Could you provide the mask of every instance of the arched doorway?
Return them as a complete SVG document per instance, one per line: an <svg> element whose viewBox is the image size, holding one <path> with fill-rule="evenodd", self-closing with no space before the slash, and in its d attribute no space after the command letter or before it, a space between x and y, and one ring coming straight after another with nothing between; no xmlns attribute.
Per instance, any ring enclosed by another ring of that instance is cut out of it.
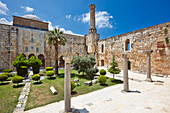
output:
<svg viewBox="0 0 170 113"><path fill-rule="evenodd" d="M131 70L131 63L132 62L128 61L128 70Z"/></svg>
<svg viewBox="0 0 170 113"><path fill-rule="evenodd" d="M28 57L28 59L32 57L32 56L36 56L34 54L30 54Z"/></svg>
<svg viewBox="0 0 170 113"><path fill-rule="evenodd" d="M125 42L125 51L130 51L130 40L128 38Z"/></svg>
<svg viewBox="0 0 170 113"><path fill-rule="evenodd" d="M42 63L41 67L45 68L45 59L43 54L39 54L41 55L38 55L38 59L40 59L41 60L43 64Z"/></svg>
<svg viewBox="0 0 170 113"><path fill-rule="evenodd" d="M63 56L61 56L59 60L59 67L64 67L65 65L65 61L63 60Z"/></svg>
<svg viewBox="0 0 170 113"><path fill-rule="evenodd" d="M101 60L101 66L104 66L104 60Z"/></svg>

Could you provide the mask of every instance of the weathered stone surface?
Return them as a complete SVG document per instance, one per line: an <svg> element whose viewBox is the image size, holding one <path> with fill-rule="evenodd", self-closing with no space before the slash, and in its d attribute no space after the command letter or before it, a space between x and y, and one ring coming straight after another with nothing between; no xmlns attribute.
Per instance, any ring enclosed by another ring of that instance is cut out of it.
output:
<svg viewBox="0 0 170 113"><path fill-rule="evenodd" d="M93 82L91 83L96 84L97 83L97 79L95 79L91 81Z"/></svg>
<svg viewBox="0 0 170 113"><path fill-rule="evenodd" d="M73 80L75 81L73 82L78 83L79 82L79 78L77 78Z"/></svg>
<svg viewBox="0 0 170 113"><path fill-rule="evenodd" d="M92 84L92 82L91 81L87 81L83 83L85 83L85 85L91 86Z"/></svg>

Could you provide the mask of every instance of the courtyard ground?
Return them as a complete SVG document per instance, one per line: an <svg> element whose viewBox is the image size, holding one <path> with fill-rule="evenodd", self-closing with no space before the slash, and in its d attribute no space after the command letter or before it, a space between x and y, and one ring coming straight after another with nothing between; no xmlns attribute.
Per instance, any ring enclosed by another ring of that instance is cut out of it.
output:
<svg viewBox="0 0 170 113"><path fill-rule="evenodd" d="M109 87L96 91L83 95L78 96L71 99L71 103L72 108L80 109L78 110L83 112L80 113L89 113L87 112L94 113L169 113L170 111L170 78L159 77L157 76L152 76L152 79L155 81L151 83L144 81L147 75L143 74L135 73L131 71L129 71L129 88L131 92L127 93L122 93L121 91L123 88L123 84L121 84L114 86ZM64 109L64 101L59 101L61 102L57 102L40 107L26 111L24 112L27 113L58 113L62 110ZM121 79L122 81L123 77L122 72L115 77L117 79ZM111 76L113 75L107 73L107 76Z"/></svg>

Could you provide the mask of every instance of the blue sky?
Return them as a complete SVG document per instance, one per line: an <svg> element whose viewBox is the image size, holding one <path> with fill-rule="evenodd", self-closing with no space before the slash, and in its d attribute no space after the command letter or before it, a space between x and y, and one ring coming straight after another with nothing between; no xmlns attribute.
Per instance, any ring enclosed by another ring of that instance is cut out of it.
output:
<svg viewBox="0 0 170 113"><path fill-rule="evenodd" d="M96 5L96 15L97 25L96 27L100 35L100 39L102 39L121 34L140 29L154 25L159 24L170 21L170 14L169 16L170 8L170 0L0 0L0 23L11 24L12 20L12 15L19 16L23 16L27 14L32 14L33 12L37 16L43 21L49 22L49 28L51 29L55 27L59 28L65 32L68 33L82 34L83 35L88 34L89 28L89 5L93 3Z"/></svg>

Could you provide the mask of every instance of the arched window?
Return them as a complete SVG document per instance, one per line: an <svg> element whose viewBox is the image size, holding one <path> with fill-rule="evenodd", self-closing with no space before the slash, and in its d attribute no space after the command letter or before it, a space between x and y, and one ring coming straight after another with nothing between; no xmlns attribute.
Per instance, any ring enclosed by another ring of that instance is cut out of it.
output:
<svg viewBox="0 0 170 113"><path fill-rule="evenodd" d="M82 49L80 47L80 53L82 53Z"/></svg>
<svg viewBox="0 0 170 113"><path fill-rule="evenodd" d="M104 51L104 47L103 43L101 47L102 51L103 53Z"/></svg>
<svg viewBox="0 0 170 113"><path fill-rule="evenodd" d="M101 66L104 66L104 60L101 60Z"/></svg>
<svg viewBox="0 0 170 113"><path fill-rule="evenodd" d="M28 52L28 47L25 47L25 52Z"/></svg>
<svg viewBox="0 0 170 113"><path fill-rule="evenodd" d="M59 46L58 49L59 54L61 49Z"/></svg>
<svg viewBox="0 0 170 113"><path fill-rule="evenodd" d="M130 51L130 40L128 38L125 42L125 51Z"/></svg>
<svg viewBox="0 0 170 113"><path fill-rule="evenodd" d="M72 47L70 47L70 52L72 55Z"/></svg>
<svg viewBox="0 0 170 113"><path fill-rule="evenodd" d="M40 48L36 47L36 53L39 53L39 49Z"/></svg>
<svg viewBox="0 0 170 113"><path fill-rule="evenodd" d="M31 50L35 49L33 48L35 47L31 47Z"/></svg>
<svg viewBox="0 0 170 113"><path fill-rule="evenodd" d="M34 23L31 22L31 27L34 27Z"/></svg>
<svg viewBox="0 0 170 113"><path fill-rule="evenodd" d="M31 41L31 43L34 43L34 40L32 36Z"/></svg>

